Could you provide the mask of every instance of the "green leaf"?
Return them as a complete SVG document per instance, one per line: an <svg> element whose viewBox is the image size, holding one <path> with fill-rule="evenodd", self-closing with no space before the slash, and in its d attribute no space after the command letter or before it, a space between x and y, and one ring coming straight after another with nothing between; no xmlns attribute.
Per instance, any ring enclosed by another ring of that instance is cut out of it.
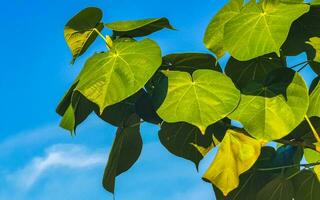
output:
<svg viewBox="0 0 320 200"><path fill-rule="evenodd" d="M284 137L284 139L289 141L294 139L295 140L303 141L308 144L311 144L317 142L307 121L305 120L304 120L288 135ZM320 118L318 117L311 117L310 120L317 132L320 132Z"/></svg>
<svg viewBox="0 0 320 200"><path fill-rule="evenodd" d="M70 131L72 135L76 130L77 126L83 122L93 111L96 107L95 105L78 92L73 92L70 101L70 103L66 111L63 113L63 117L60 123L60 126L65 129L69 131Z"/></svg>
<svg viewBox="0 0 320 200"><path fill-rule="evenodd" d="M314 61L319 63L320 61L320 37L313 37L308 40L310 41L305 42L310 45L315 49L316 53L316 54L313 60L314 60Z"/></svg>
<svg viewBox="0 0 320 200"><path fill-rule="evenodd" d="M188 72L168 71L163 72L168 78L168 89L166 98L160 107L157 111L158 115L166 122L187 122L198 127L203 134L208 126L222 119L235 109L238 104L240 96L240 93L229 78L223 74L212 70L200 69L202 70L196 70L191 76Z"/></svg>
<svg viewBox="0 0 320 200"><path fill-rule="evenodd" d="M226 23L224 31L224 38L223 40L225 49L235 58L242 61L248 60L270 53L275 52L280 57L280 48L285 41L290 29L291 23L300 17L300 16L309 11L309 5L305 4L295 4L273 3L265 0L265 1L258 3L251 1L241 9L241 12Z"/></svg>
<svg viewBox="0 0 320 200"><path fill-rule="evenodd" d="M196 70L201 69L210 69L222 72L222 70L219 64L215 58L211 55L210 54L198 53L179 53L175 54L170 54L163 57L163 61L162 65L160 69L163 70L181 71L188 72L191 74Z"/></svg>
<svg viewBox="0 0 320 200"><path fill-rule="evenodd" d="M229 115L230 118L241 122L245 130L251 135L257 139L267 141L279 139L287 135L302 122L307 111L309 103L308 102L308 94L307 87L303 78L292 70L287 68L280 68L270 72L263 83L259 83L253 82L246 87L242 92L240 104L234 112Z"/></svg>
<svg viewBox="0 0 320 200"><path fill-rule="evenodd" d="M310 4L313 5L320 5L320 0L311 0Z"/></svg>
<svg viewBox="0 0 320 200"><path fill-rule="evenodd" d="M310 117L314 116L319 117L320 117L320 82L319 80L316 86L312 91L310 95L310 102L307 115Z"/></svg>
<svg viewBox="0 0 320 200"><path fill-rule="evenodd" d="M320 7L318 6L310 6L310 10L295 21L292 25L288 36L286 40L281 49L282 49L284 55L292 56L297 55L301 53L306 51L312 47L305 43L309 38L314 37L320 36L320 25L318 22L320 19L320 15L318 14L320 11Z"/></svg>
<svg viewBox="0 0 320 200"><path fill-rule="evenodd" d="M115 183L116 177L122 173L128 170L138 159L142 149L142 141L140 133L140 124L139 126L140 118L134 114L129 117L126 122L125 127L117 129L116 137L111 150L106 168L105 169L103 180L103 185L106 190L110 192L114 193Z"/></svg>
<svg viewBox="0 0 320 200"><path fill-rule="evenodd" d="M74 63L76 59L84 53L94 41L98 35L94 29L101 31L103 28L103 24L101 23L102 15L102 11L98 8L93 7L89 7L79 12L77 15L76 15L65 25L64 32L64 36L67 43L72 53L73 58L72 63Z"/></svg>
<svg viewBox="0 0 320 200"><path fill-rule="evenodd" d="M232 79L235 84L240 90L245 87L249 83L253 81L262 82L265 78L268 73L273 70L279 68L284 67L283 61L278 57L274 54L270 54L268 55L260 56L260 57L252 59L248 61L239 61L232 57L231 56L229 60L227 63L225 70L226 75L227 75Z"/></svg>
<svg viewBox="0 0 320 200"><path fill-rule="evenodd" d="M262 200L292 200L294 197L294 190L292 182L285 177L281 176L279 176L271 181L263 187L257 195L257 199Z"/></svg>
<svg viewBox="0 0 320 200"><path fill-rule="evenodd" d="M113 42L113 47L109 52L101 53L97 53L87 60L86 64L77 78L79 81L75 89L82 93L87 98L98 105L101 113L108 106L112 105L121 101L132 95L142 88L147 81L151 78L161 64L161 52L159 46L154 41L147 39L137 42L130 39L120 39Z"/></svg>
<svg viewBox="0 0 320 200"><path fill-rule="evenodd" d="M150 34L158 31L164 28L166 28L174 30L174 29L170 24L169 20L167 18L161 17L163 18L151 18L139 20L120 21L111 23L109 23L105 24L105 26L113 31L114 36L129 37L139 37L146 36Z"/></svg>
<svg viewBox="0 0 320 200"><path fill-rule="evenodd" d="M256 196L259 191L270 181L271 181L273 177L276 173L272 170L264 171L259 171L258 168L267 168L271 167L271 162L276 153L274 148L266 146L261 148L261 153L258 159L252 168L246 172L240 175L240 183L238 187L234 190L230 192L227 196L224 196L218 188L213 185L214 191L216 195L216 200L243 200L241 199L248 200L257 200Z"/></svg>
<svg viewBox="0 0 320 200"><path fill-rule="evenodd" d="M98 109L95 110L96 114L103 120L115 126L119 127L123 127L126 119L133 114L136 113L135 105L139 98L143 96L146 92L142 89L136 93L122 101L113 105L109 106L105 108L102 114L100 114Z"/></svg>
<svg viewBox="0 0 320 200"><path fill-rule="evenodd" d="M197 127L184 122L173 123L169 123L163 122L159 131L159 139L163 146L165 146L168 151L177 156L184 158L193 162L196 166L198 168L199 163L204 156L194 145L196 145L205 148L209 148L213 142L213 138L214 128L213 126L209 126L204 135L199 131Z"/></svg>
<svg viewBox="0 0 320 200"><path fill-rule="evenodd" d="M206 47L216 55L218 59L222 57L225 53L224 43L223 41L225 24L229 21L235 16L240 13L240 11L244 3L244 0L230 0L228 4L227 4L213 17L208 26L205 33L204 39L204 43Z"/></svg>
<svg viewBox="0 0 320 200"><path fill-rule="evenodd" d="M145 92L137 99L137 101L135 104L135 108L136 112L143 120L143 121L155 124L159 124L163 121L157 114L152 102L152 98Z"/></svg>
<svg viewBox="0 0 320 200"><path fill-rule="evenodd" d="M294 187L295 195L295 200L318 200L320 195L320 183L317 179L316 175L312 171L308 170L304 170L300 172L300 173L293 177L292 182Z"/></svg>
<svg viewBox="0 0 320 200"><path fill-rule="evenodd" d="M232 130L228 130L224 138L221 143L218 151L214 160L202 178L212 183L222 191L225 196L234 189L238 187L239 183L239 176L243 173L251 168L259 157L260 153L261 144L256 140L247 136L242 133Z"/></svg>
<svg viewBox="0 0 320 200"><path fill-rule="evenodd" d="M305 158L308 163L313 163L320 162L320 152L318 152L314 150L306 148L304 150L304 154Z"/></svg>
<svg viewBox="0 0 320 200"><path fill-rule="evenodd" d="M318 22L320 19L319 11L320 13L320 6L310 6L310 10L294 22L291 27L289 34L285 42L282 47L283 54L285 55L292 56L297 55L303 52L307 53L308 60L312 61L315 57L316 53L311 46L306 43L310 38L315 37L320 37L320 25ZM309 63L311 67L315 73L320 74L320 63L319 63L313 61Z"/></svg>

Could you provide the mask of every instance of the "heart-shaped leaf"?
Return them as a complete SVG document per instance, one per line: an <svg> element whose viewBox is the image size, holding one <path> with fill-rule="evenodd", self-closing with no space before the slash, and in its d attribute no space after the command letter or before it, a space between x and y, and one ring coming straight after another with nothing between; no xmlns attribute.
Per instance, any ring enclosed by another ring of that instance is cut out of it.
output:
<svg viewBox="0 0 320 200"><path fill-rule="evenodd" d="M244 3L244 0L230 0L230 2L223 7L212 19L209 24L206 30L204 38L204 43L206 47L216 55L218 59L222 57L225 53L224 43L223 41L225 24L235 16L240 13L240 11Z"/></svg>
<svg viewBox="0 0 320 200"><path fill-rule="evenodd" d="M274 54L271 54L267 55L261 56L248 61L239 61L232 57L231 56L229 60L227 63L225 70L226 75L228 75L233 81L237 87L241 90L241 89L246 87L249 82L255 81L259 82L263 81L268 73L273 70L284 66L283 62L279 57Z"/></svg>
<svg viewBox="0 0 320 200"><path fill-rule="evenodd" d="M309 5L305 4L288 4L264 0L261 2L251 1L241 9L241 12L225 24L223 44L226 50L235 58L242 61L248 60L273 52L277 53L280 57L280 48L285 41L290 29L291 23L300 17L300 16L309 11Z"/></svg>
<svg viewBox="0 0 320 200"><path fill-rule="evenodd" d="M187 122L198 127L203 134L208 126L222 119L235 109L238 104L240 97L240 93L229 78L223 74L212 70L201 69L194 72L192 76L188 72L168 71L163 72L168 78L168 86L167 95L157 112L162 119L167 122Z"/></svg>
<svg viewBox="0 0 320 200"><path fill-rule="evenodd" d="M233 130L228 130L224 138L221 143L218 151L214 160L202 178L211 182L222 191L225 196L234 189L238 187L239 183L239 176L243 173L251 168L259 157L260 153L261 146L260 142L241 133Z"/></svg>
<svg viewBox="0 0 320 200"><path fill-rule="evenodd" d="M88 59L77 79L79 81L75 89L83 94L87 98L98 105L101 113L108 106L112 105L121 101L132 95L142 88L145 84L153 75L161 64L161 52L159 47L154 41L147 39L137 42L130 39L120 39L113 42L113 47L109 52L101 53L97 53Z"/></svg>
<svg viewBox="0 0 320 200"><path fill-rule="evenodd" d="M140 119L137 115L133 114L127 119L124 128L118 128L116 135L109 157L107 165L105 169L103 180L103 185L106 190L113 193L114 191L116 176L117 176L126 171L136 162L140 155L142 148L142 139L140 133L140 124L139 126Z"/></svg>
<svg viewBox="0 0 320 200"><path fill-rule="evenodd" d="M249 134L260 140L268 141L282 138L287 135L302 122L307 111L309 103L308 100L308 91L304 80L299 74L288 68L280 68L270 72L263 83L259 83L253 82L246 87L242 92L240 104L234 112L229 115L230 118L241 122L245 130L249 132Z"/></svg>
<svg viewBox="0 0 320 200"><path fill-rule="evenodd" d="M106 27L112 30L113 30L114 36L129 37L140 37L145 36L160 30L164 28L166 28L174 30L174 29L170 24L169 20L167 18L161 17L163 18L151 18L139 20L120 21L111 23L109 23L105 24Z"/></svg>
<svg viewBox="0 0 320 200"><path fill-rule="evenodd" d="M76 15L65 25L64 32L64 36L67 43L72 53L73 58L72 63L74 63L76 59L84 53L94 41L98 35L94 29L101 31L103 28L103 24L101 23L102 15L102 11L98 8L93 7L89 7L81 11Z"/></svg>

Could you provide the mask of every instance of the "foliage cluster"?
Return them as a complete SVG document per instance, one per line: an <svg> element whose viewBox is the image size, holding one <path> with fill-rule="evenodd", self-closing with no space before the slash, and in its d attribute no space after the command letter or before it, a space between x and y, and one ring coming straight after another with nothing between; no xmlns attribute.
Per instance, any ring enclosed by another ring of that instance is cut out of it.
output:
<svg viewBox="0 0 320 200"><path fill-rule="evenodd" d="M159 125L159 140L173 154L191 161L198 167L199 163L206 154L214 148L218 148L215 158L203 176L203 180L212 184L218 200L229 199L262 200L266 199L297 200L315 200L320 197L320 107L320 3L316 0L306 4L301 0L230 0L212 19L207 28L204 38L204 44L214 55L202 53L179 53L162 56L160 48L156 42L145 37L164 28L175 30L166 18L152 18L140 20L120 21L104 24L102 20L102 10L92 7L86 8L73 17L65 26L64 35L73 55L72 64L88 49L99 35L106 43L106 51L93 54L86 62L78 76L57 107L57 111L62 117L61 126L73 134L78 126L93 112L106 122L118 128L104 174L103 185L107 191L114 192L116 177L130 168L139 158L143 144L140 132L140 124L145 122ZM310 66L317 75L309 89L299 72ZM288 56L295 56L302 53L307 54L307 60L289 67L287 61ZM227 52L230 56L225 68L220 66L219 61ZM112 30L112 35L104 36L101 32L106 28ZM232 121L239 121L244 127L236 127ZM278 143L277 149L270 146L269 142ZM308 163L301 164L303 155Z"/></svg>

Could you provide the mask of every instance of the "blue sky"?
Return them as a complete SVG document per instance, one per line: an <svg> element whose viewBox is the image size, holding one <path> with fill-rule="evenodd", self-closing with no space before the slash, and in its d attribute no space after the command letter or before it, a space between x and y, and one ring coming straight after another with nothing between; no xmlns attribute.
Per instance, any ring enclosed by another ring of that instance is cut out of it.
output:
<svg viewBox="0 0 320 200"><path fill-rule="evenodd" d="M202 39L205 28L214 13L219 10L226 0L187 1L179 0L71 0L42 1L38 0L3 0L0 15L2 29L0 33L1 41L0 56L1 60L0 99L1 110L0 121L0 200L43 200L60 199L67 200L112 199L112 195L104 191L101 185L101 180L108 153L115 135L115 128L100 121L93 115L83 124L79 127L77 136L73 138L58 126L60 118L55 112L55 107L81 68L85 60L96 51L105 49L103 43L99 38L84 56L79 59L74 66L70 66L71 55L63 37L63 28L68 19L80 10L88 6L99 6L104 12L104 22L110 22L118 20L146 18L151 17L168 17L178 31L170 31L166 30L153 34L152 38L160 44L164 55L173 52L207 52L202 43ZM123 200L178 200L182 199L193 200L206 200L213 199L213 193L210 185L200 180L202 174L213 158L214 151L200 164L200 172L197 173L192 163L176 157L167 152L159 143L157 135L157 127L149 125L143 125L142 130L144 145L141 157L131 170L117 178L116 193L116 199ZM315 75L307 68L303 73L309 85ZM292 57L289 63L296 63L297 59Z"/></svg>

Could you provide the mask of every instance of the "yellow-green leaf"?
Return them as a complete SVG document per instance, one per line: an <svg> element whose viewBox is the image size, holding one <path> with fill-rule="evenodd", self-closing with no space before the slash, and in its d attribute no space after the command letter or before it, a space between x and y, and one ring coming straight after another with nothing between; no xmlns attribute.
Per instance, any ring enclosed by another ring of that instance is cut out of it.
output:
<svg viewBox="0 0 320 200"><path fill-rule="evenodd" d="M241 133L233 130L228 130L225 136L220 145L220 147L214 160L202 178L209 181L221 190L225 196L231 191L238 187L239 183L239 176L246 171L251 168L258 158L260 154L261 146L260 142Z"/></svg>
<svg viewBox="0 0 320 200"><path fill-rule="evenodd" d="M274 52L280 55L280 48L285 41L290 29L291 24L303 14L309 11L309 5L305 4L292 4L280 3L280 1L273 1L265 0L259 2L251 1L241 9L241 12L226 23L224 31L224 36L223 40L225 49L236 59L243 61L258 57L269 53Z"/></svg>
<svg viewBox="0 0 320 200"><path fill-rule="evenodd" d="M309 44L315 49L316 53L314 59L315 62L320 62L320 38L318 37L313 37L308 40L310 41L307 41L307 44Z"/></svg>
<svg viewBox="0 0 320 200"><path fill-rule="evenodd" d="M99 53L94 54L91 58L88 59L83 69L78 77L79 81L75 89L83 94L87 98L98 105L100 109L100 114L108 106L115 104L123 100L139 91L153 75L161 64L161 51L158 45L153 41L149 39L145 39L137 42L130 39L120 39L114 41L113 46L109 52Z"/></svg>
<svg viewBox="0 0 320 200"><path fill-rule="evenodd" d="M207 127L225 117L235 109L238 104L240 97L240 93L234 85L230 78L223 74L212 70L201 69L193 72L192 77L188 72L170 71L166 71L164 72L168 79L168 86L167 95L163 103L157 111L158 115L166 122L187 122L198 127L203 134L204 134Z"/></svg>
<svg viewBox="0 0 320 200"><path fill-rule="evenodd" d="M67 43L72 53L73 58L72 63L80 56L85 52L94 41L98 35L94 29L101 31L103 28L103 24L101 23L102 15L102 11L98 8L93 7L89 7L81 11L76 15L65 25L64 32L64 36Z"/></svg>
<svg viewBox="0 0 320 200"><path fill-rule="evenodd" d="M224 30L225 24L235 16L239 14L244 2L244 0L229 0L231 1L227 4L213 17L206 30L204 38L204 42L205 46L217 56L217 58L221 58L225 53L226 50L225 50L223 42Z"/></svg>

